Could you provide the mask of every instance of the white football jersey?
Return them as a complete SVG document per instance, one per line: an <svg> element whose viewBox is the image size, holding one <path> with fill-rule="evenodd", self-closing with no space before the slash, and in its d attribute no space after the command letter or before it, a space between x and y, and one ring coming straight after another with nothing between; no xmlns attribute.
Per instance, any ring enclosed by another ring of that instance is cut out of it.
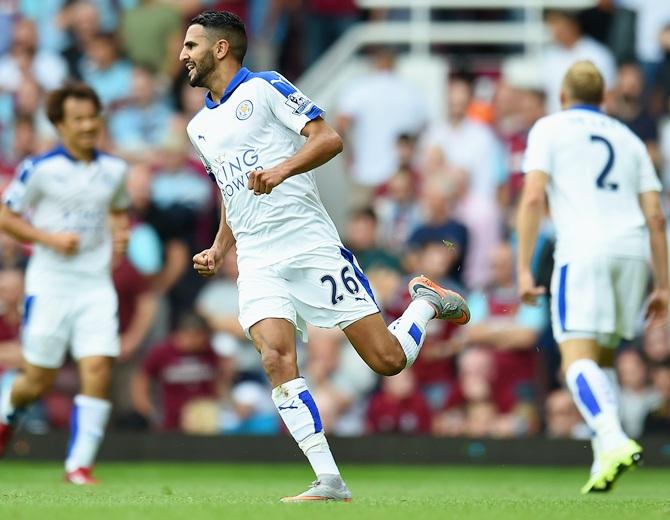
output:
<svg viewBox="0 0 670 520"><path fill-rule="evenodd" d="M94 160L89 163L76 160L60 145L47 154L27 159L19 166L16 176L3 195L3 201L12 212L26 215L36 228L51 232L71 232L80 235L78 252L71 256L62 255L47 247L37 244L30 259L26 276L26 293L54 285L70 285L80 280L95 277L110 277L112 246L108 218L110 210L124 210L130 204L125 190L127 165L119 158L96 152Z"/></svg>
<svg viewBox="0 0 670 520"><path fill-rule="evenodd" d="M323 114L323 110L312 102L287 80L276 72L253 73L243 67L234 77L219 103L212 100L209 93L204 101L206 105L188 124L187 133L211 177L220 188L226 210L226 218L236 240L239 264L250 267L266 266L327 244L339 245L340 241L335 227L321 202L313 172L308 172L291 177L273 189L271 194L256 195L247 188L250 171L272 168L292 156L304 145L305 138L299 134L307 123Z"/></svg>
<svg viewBox="0 0 670 520"><path fill-rule="evenodd" d="M589 106L579 106L541 118L534 126L529 135L523 169L525 173L539 169L549 176L547 191L550 209L557 235L555 257L558 264L579 258L600 255L623 257L646 258L648 249L647 232L639 201L639 193L661 190L661 185L644 145L625 125Z"/></svg>

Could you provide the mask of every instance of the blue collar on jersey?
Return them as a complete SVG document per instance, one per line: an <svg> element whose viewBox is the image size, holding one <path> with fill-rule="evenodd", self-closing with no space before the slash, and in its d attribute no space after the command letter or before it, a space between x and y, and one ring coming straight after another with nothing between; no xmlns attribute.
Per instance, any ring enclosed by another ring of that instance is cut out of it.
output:
<svg viewBox="0 0 670 520"><path fill-rule="evenodd" d="M79 160L72 156L65 147L62 143L55 147L51 150L35 158L35 161L42 161L42 160L61 155L73 162L79 162ZM95 161L100 157L101 153L96 149L94 149L93 152L92 160Z"/></svg>
<svg viewBox="0 0 670 520"><path fill-rule="evenodd" d="M573 110L577 109L582 110L586 110L594 112L601 113L602 112L600 108L598 106L585 104L577 104L579 105L574 105L568 108L569 110Z"/></svg>
<svg viewBox="0 0 670 520"><path fill-rule="evenodd" d="M233 77L224 92L223 96L218 103L213 100L211 96L211 92L208 92L205 97L205 104L207 108L212 109L217 107L225 102L232 94L237 87L249 79L249 76L252 74L250 70L243 66Z"/></svg>

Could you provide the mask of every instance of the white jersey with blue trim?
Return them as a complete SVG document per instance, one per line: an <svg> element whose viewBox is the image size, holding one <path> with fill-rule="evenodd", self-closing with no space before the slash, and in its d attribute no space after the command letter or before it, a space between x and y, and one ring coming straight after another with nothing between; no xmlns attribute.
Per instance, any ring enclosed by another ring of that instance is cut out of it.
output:
<svg viewBox="0 0 670 520"><path fill-rule="evenodd" d="M79 249L74 255L66 256L37 243L29 262L26 278L26 292L31 292L60 284L70 285L78 280L110 276L112 251L111 236L108 221L109 211L127 209L129 202L125 187L127 164L121 159L97 152L91 162L78 161L70 155L64 147L60 146L46 154L26 159L18 168L16 176L3 195L3 201L12 212L25 215L36 228L50 232L71 232L79 235Z"/></svg>
<svg viewBox="0 0 670 520"><path fill-rule="evenodd" d="M578 106L541 118L530 131L523 167L525 173L538 170L548 174L547 196L557 235L555 258L559 264L575 259L602 255L618 257L646 258L648 254L648 242L644 216L640 207L639 194L651 191L661 191L661 185L645 146L625 125L590 106Z"/></svg>
<svg viewBox="0 0 670 520"><path fill-rule="evenodd" d="M307 123L324 114L322 110L277 72L253 73L243 67L233 78L219 103L214 102L208 94L205 100L206 105L188 124L187 133L209 174L220 188L226 210L226 218L236 240L240 266L260 268L324 245L341 245L338 233L320 199L314 175L312 171L290 177L272 190L270 194L256 195L247 188L249 172L256 170L268 169L281 163L293 155L303 146L305 139L300 133Z"/></svg>

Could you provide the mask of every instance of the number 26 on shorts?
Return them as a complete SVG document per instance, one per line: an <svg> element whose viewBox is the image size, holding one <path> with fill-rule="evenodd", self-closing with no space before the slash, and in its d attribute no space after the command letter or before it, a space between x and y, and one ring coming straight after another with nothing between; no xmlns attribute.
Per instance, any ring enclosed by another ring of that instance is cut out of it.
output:
<svg viewBox="0 0 670 520"><path fill-rule="evenodd" d="M345 266L340 273L340 277L342 284L349 293L353 295L358 293L360 289L359 283L357 281L350 273L350 266ZM321 283L330 285L331 291L331 303L335 305L344 299L344 295L338 290L338 283L332 275L328 274L321 277Z"/></svg>

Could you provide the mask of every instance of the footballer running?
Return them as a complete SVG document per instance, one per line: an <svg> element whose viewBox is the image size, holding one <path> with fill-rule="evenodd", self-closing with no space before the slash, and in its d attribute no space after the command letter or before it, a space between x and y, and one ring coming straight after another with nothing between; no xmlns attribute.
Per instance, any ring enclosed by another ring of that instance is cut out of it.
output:
<svg viewBox="0 0 670 520"><path fill-rule="evenodd" d="M344 248L333 223L320 200L313 171L342 151L342 139L323 119L324 111L277 72L252 72L241 65L248 45L244 24L235 14L224 12L204 12L190 21L179 58L187 69L190 86L207 88L204 106L188 124L187 132L210 177L217 183L223 197L219 230L211 247L193 256L193 268L203 276L214 276L231 246L237 245L240 324L261 355L263 366L273 388L272 398L285 425L310 462L317 478L307 491L282 501L351 500L351 495L338 470L327 441L317 406L296 364L296 331L306 341L307 322L320 327L340 327L363 360L378 374L393 375L412 365L422 346L428 321L438 318L462 325L470 319L467 304L460 295L442 288L421 275L410 281L409 290L413 300L401 317L386 328L368 281L351 252Z"/></svg>
<svg viewBox="0 0 670 520"><path fill-rule="evenodd" d="M551 286L553 333L560 347L563 371L567 385L582 416L593 432L592 443L594 458L590 477L581 493L608 492L621 473L642 461L642 448L623 432L618 414L615 390L599 364L603 351L617 347L621 340L634 338L636 322L646 294L648 275L647 250L651 247L654 288L647 303L647 316L653 326L666 321L669 295L666 224L661 205L661 185L643 142L624 124L600 112L604 94L604 80L599 70L589 60L574 63L564 76L561 92L563 111L541 118L530 131L523 168L525 178L517 222L519 248L518 265L519 293L527 304L545 291L536 286L530 266L540 223L544 214L545 192L556 230L555 266Z"/></svg>
<svg viewBox="0 0 670 520"><path fill-rule="evenodd" d="M70 438L65 466L65 480L75 484L96 484L91 472L110 415L111 404L108 398L113 362L119 353L117 298L111 275L112 253L125 249L129 223L127 213L129 202L125 189L127 165L121 159L96 151L95 144L102 128L101 103L95 91L85 84L73 83L49 93L46 103L47 114L63 142L48 153L26 159L19 167L15 178L3 195L3 206L0 213L0 229L18 240L35 244L26 272L25 304L21 337L24 365L17 378L4 376L0 390L0 455L4 454L13 428L26 405L43 395L50 389L68 352L78 362L81 390L74 399Z"/></svg>

